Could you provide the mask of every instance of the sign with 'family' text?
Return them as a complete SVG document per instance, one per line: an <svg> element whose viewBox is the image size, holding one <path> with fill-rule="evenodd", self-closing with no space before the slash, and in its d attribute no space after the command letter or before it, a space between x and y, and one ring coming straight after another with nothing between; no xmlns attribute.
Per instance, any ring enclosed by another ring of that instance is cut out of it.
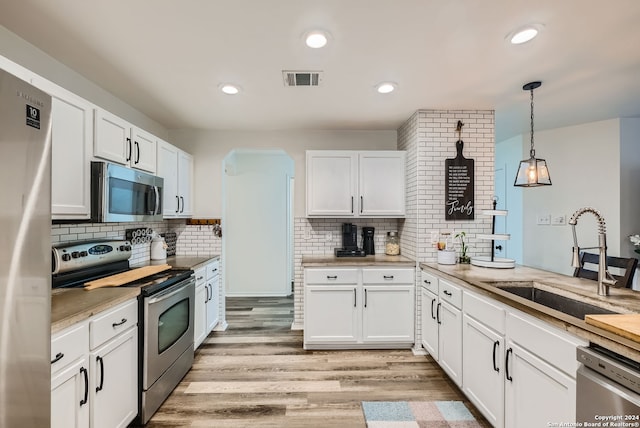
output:
<svg viewBox="0 0 640 428"><path fill-rule="evenodd" d="M457 154L455 158L450 158L445 160L445 220L474 220L474 160L465 158L462 154L464 144L460 139L456 143Z"/></svg>

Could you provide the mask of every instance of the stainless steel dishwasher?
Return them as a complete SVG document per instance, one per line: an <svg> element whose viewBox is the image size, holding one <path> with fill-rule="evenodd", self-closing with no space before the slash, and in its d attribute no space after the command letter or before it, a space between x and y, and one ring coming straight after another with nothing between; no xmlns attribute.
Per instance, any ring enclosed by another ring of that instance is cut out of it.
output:
<svg viewBox="0 0 640 428"><path fill-rule="evenodd" d="M581 364L577 371L576 398L576 414L577 422L584 424L579 426L616 426L633 427L640 426L640 364L625 357L594 344L587 347L577 347L577 359ZM586 425L593 423L601 425Z"/></svg>

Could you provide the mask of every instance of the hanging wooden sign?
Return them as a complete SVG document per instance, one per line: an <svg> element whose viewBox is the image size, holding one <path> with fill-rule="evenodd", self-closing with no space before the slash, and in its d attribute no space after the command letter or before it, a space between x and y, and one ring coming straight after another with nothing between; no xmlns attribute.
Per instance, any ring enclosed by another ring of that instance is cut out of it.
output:
<svg viewBox="0 0 640 428"><path fill-rule="evenodd" d="M474 160L465 158L462 153L464 146L463 140L459 139L456 143L457 156L454 158L445 159L445 220L474 220ZM457 131L461 134L462 122L458 121L458 127Z"/></svg>

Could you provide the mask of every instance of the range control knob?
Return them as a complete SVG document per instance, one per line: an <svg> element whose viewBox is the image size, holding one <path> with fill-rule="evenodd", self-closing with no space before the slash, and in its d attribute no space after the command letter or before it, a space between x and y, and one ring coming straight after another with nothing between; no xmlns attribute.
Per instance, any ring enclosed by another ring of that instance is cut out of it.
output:
<svg viewBox="0 0 640 428"><path fill-rule="evenodd" d="M129 245L121 245L119 248L120 251L129 251L131 250L131 246Z"/></svg>
<svg viewBox="0 0 640 428"><path fill-rule="evenodd" d="M62 261L69 261L71 259L71 255L67 253L66 253L61 256Z"/></svg>
<svg viewBox="0 0 640 428"><path fill-rule="evenodd" d="M80 257L86 257L88 254L88 252L86 251L81 251L80 253Z"/></svg>
<svg viewBox="0 0 640 428"><path fill-rule="evenodd" d="M75 251L71 253L71 255L75 260L75 258L79 258L80 257L80 253L77 251Z"/></svg>

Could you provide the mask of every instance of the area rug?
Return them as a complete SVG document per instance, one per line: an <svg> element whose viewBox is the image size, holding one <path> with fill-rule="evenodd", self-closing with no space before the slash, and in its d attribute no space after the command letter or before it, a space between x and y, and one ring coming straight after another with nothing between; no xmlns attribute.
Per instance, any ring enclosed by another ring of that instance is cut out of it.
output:
<svg viewBox="0 0 640 428"><path fill-rule="evenodd" d="M408 401L386 402L380 402L364 401L362 405L367 427L372 428L462 428L483 427L475 419L462 401L441 401L419 402Z"/></svg>

